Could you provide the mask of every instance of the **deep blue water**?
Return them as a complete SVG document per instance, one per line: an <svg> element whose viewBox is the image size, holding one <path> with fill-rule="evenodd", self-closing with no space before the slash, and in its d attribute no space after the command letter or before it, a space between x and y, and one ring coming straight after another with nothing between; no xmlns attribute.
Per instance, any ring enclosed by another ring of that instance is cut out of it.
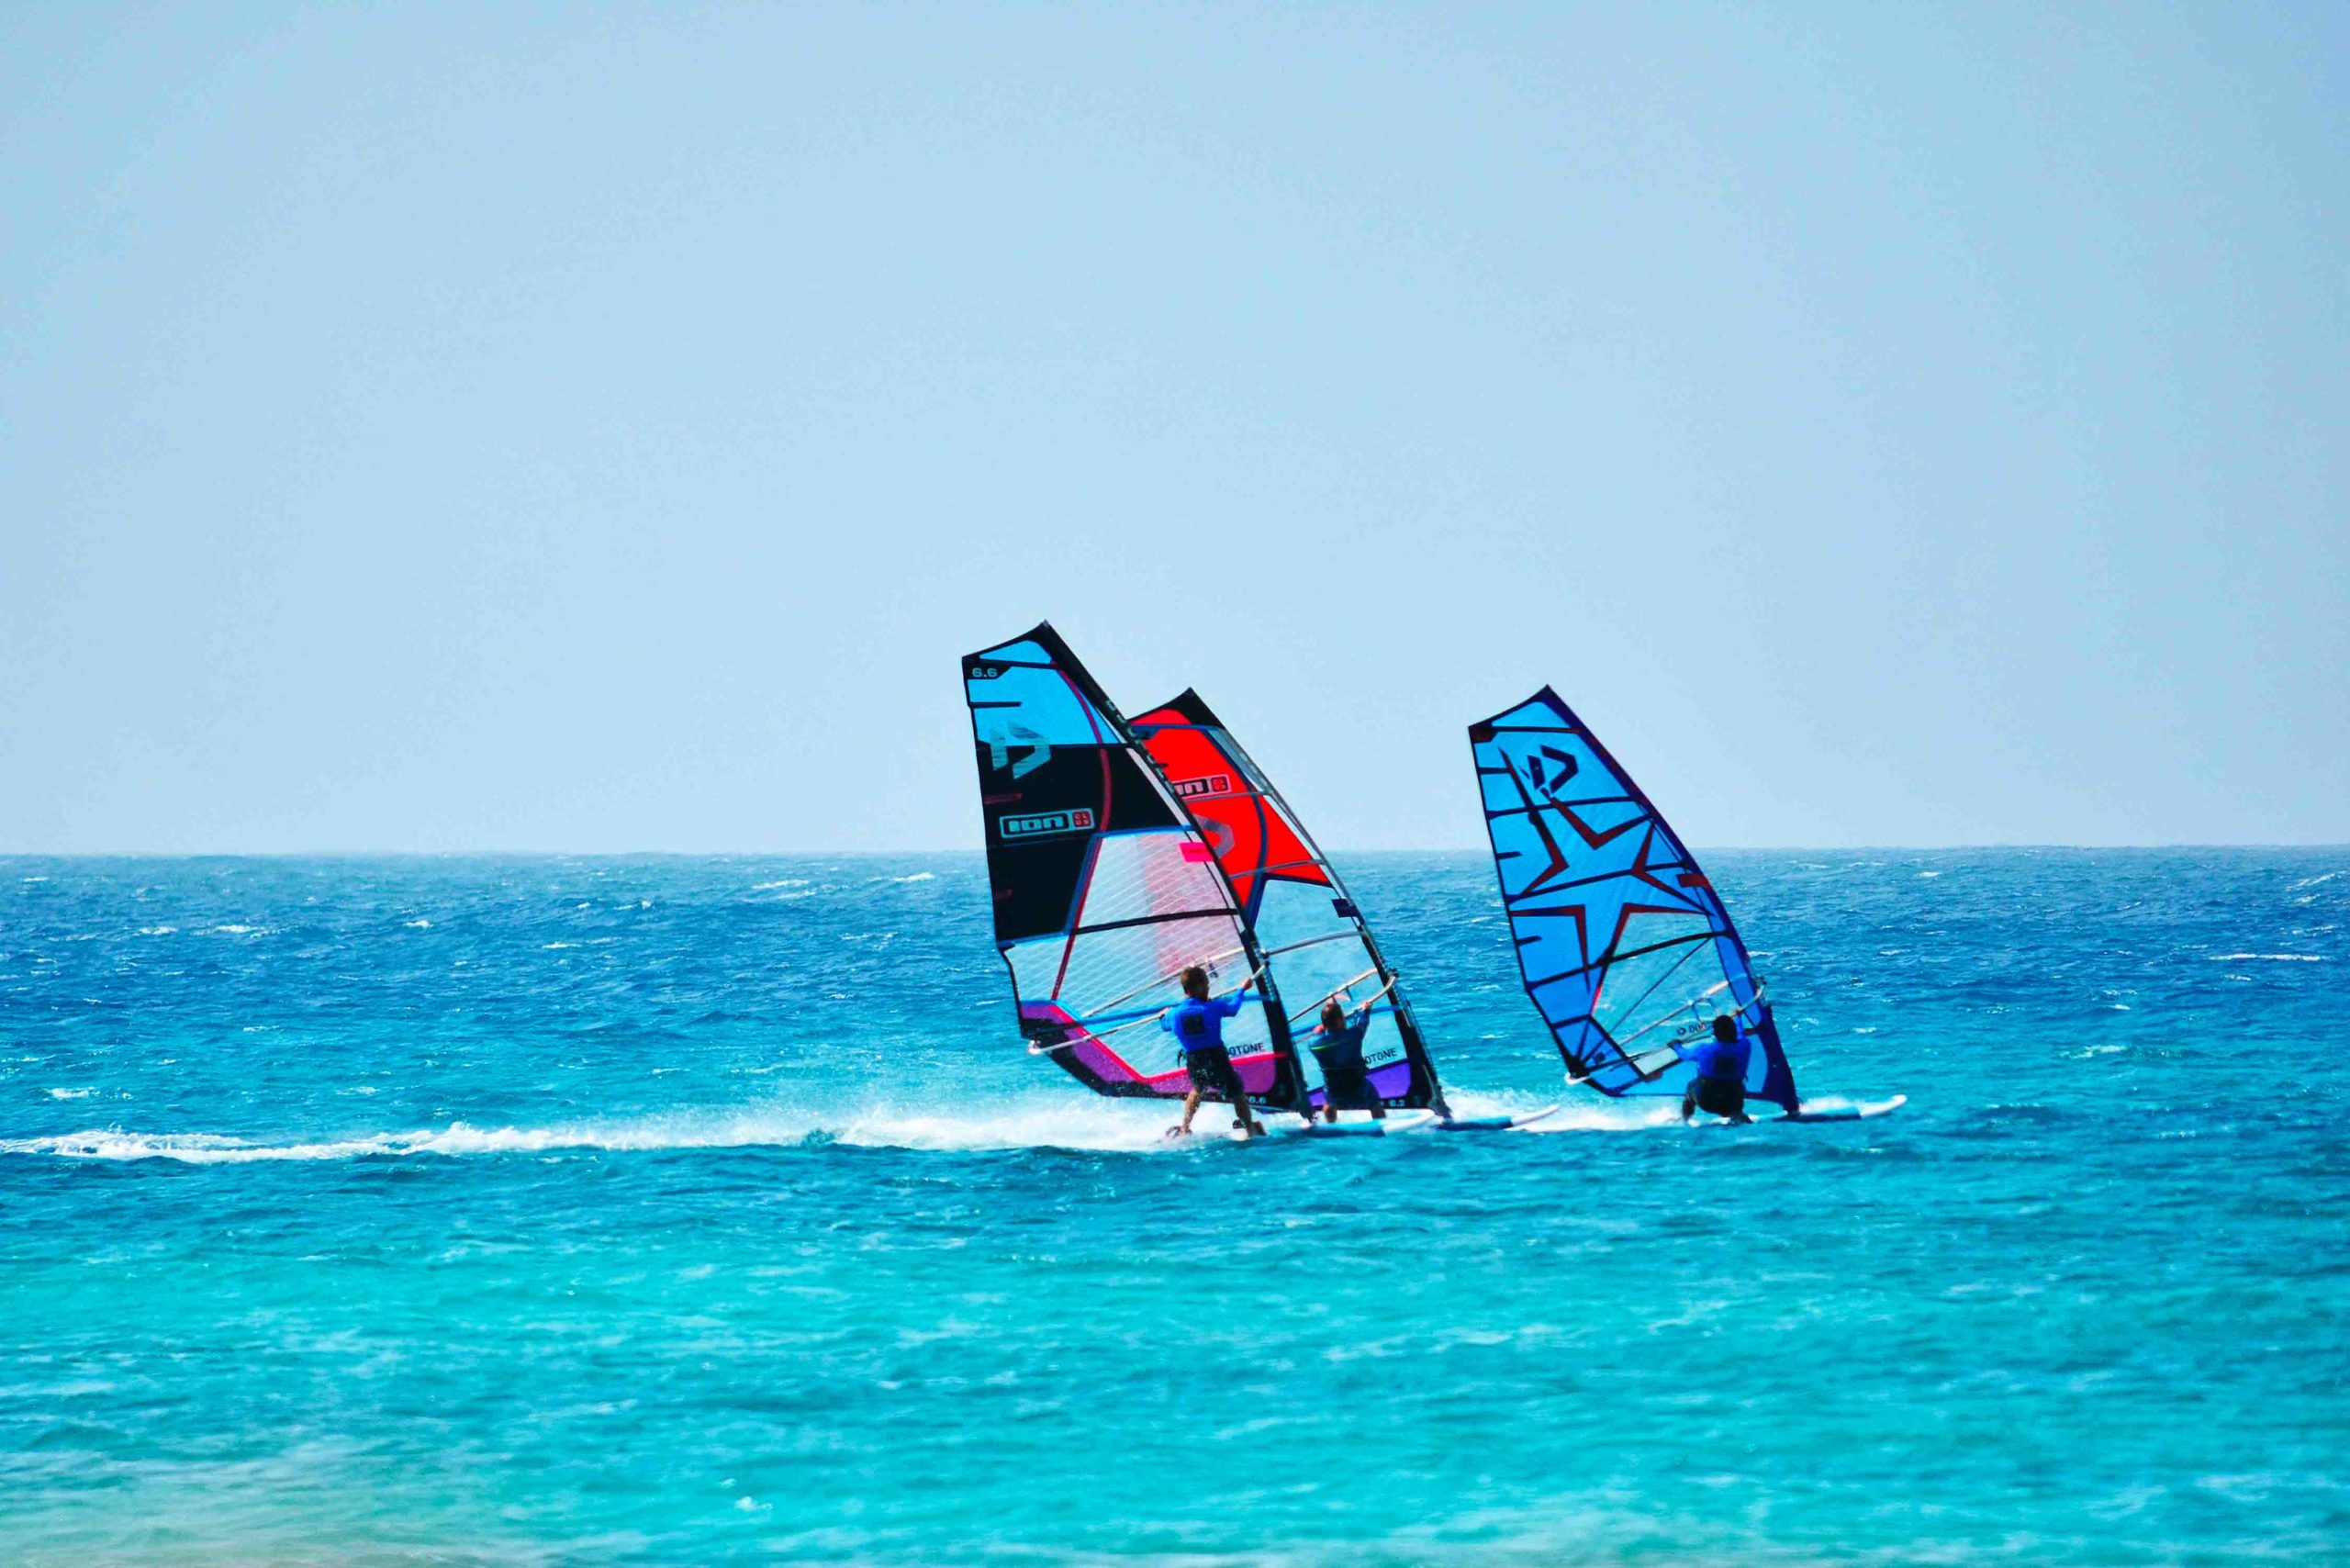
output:
<svg viewBox="0 0 2350 1568"><path fill-rule="evenodd" d="M1542 1135L1163 1146L1164 1111L1096 1102L1016 1041L976 858L0 860L0 1560L14 1562L1895 1562L2350 1561L2350 1171L2340 980L2350 959L2350 851L1716 853L1707 860L1758 955L1808 1097L1910 1095L1900 1114L1853 1126L1686 1129L1592 1099ZM1455 1096L1472 1110L1555 1099L1559 1071L1515 978L1486 862L1469 856L1341 857L1409 982Z"/></svg>

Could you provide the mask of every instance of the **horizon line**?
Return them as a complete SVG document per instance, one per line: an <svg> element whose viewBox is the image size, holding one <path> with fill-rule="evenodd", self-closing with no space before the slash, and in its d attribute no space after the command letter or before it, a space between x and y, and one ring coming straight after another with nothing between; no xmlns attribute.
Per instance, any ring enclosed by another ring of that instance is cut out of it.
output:
<svg viewBox="0 0 2350 1568"><path fill-rule="evenodd" d="M633 849L495 848L427 849L317 848L293 849L101 849L52 850L0 848L0 860L263 859L648 858L704 859L757 857L983 857L983 846L839 848ZM2177 841L2144 843L2082 843L2057 841L1980 841L1948 844L1753 845L1693 845L1690 853L1857 854L1945 854L1988 850L2092 852L2137 852L2165 850L2350 850L2350 841ZM1477 845L1326 849L1331 856L1490 854L1488 846Z"/></svg>

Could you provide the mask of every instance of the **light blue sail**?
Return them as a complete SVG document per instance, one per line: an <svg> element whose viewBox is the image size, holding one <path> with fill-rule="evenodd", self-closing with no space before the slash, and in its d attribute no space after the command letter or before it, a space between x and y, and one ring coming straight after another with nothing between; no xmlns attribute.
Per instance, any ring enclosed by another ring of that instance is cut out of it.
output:
<svg viewBox="0 0 2350 1568"><path fill-rule="evenodd" d="M1799 1102L1768 1001L1733 924L1702 869L1652 804L1561 700L1547 687L1514 708L1471 726L1470 734L1496 868L1526 989L1549 1026L1572 1078L1611 1095L1681 1094L1695 1070L1680 1050L1709 1033L1717 1016L1729 1016L1753 1042L1746 1085L1749 1094L1796 1112Z"/></svg>

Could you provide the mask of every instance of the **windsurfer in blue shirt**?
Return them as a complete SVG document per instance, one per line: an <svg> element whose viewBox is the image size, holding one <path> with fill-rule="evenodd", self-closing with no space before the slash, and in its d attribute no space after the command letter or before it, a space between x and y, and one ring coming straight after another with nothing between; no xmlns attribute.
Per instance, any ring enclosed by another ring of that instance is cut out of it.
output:
<svg viewBox="0 0 2350 1568"><path fill-rule="evenodd" d="M1223 1021L1240 1013L1254 975L1231 997L1210 999L1207 970L1196 965L1182 969L1180 980L1186 999L1161 1015L1160 1027L1175 1037L1192 1087L1185 1101L1181 1125L1170 1136L1189 1136L1199 1103L1211 1093L1232 1104L1237 1123L1252 1138L1265 1131L1251 1112L1246 1090L1221 1038Z"/></svg>
<svg viewBox="0 0 2350 1568"><path fill-rule="evenodd" d="M1367 1109L1374 1119L1385 1120L1385 1109L1370 1083L1361 1048L1372 1009L1386 991L1382 991L1350 1014L1335 996L1325 1002L1320 1014L1320 1026L1309 1043L1324 1077L1326 1119L1335 1125L1340 1107Z"/></svg>
<svg viewBox="0 0 2350 1568"><path fill-rule="evenodd" d="M1711 1038L1693 1047L1675 1047L1677 1053L1696 1066L1697 1073L1684 1092L1681 1116L1685 1125L1701 1109L1735 1124L1749 1124L1752 1119L1746 1114L1744 1080L1751 1054L1751 1041L1741 1034L1733 1016L1723 1014L1712 1019Z"/></svg>

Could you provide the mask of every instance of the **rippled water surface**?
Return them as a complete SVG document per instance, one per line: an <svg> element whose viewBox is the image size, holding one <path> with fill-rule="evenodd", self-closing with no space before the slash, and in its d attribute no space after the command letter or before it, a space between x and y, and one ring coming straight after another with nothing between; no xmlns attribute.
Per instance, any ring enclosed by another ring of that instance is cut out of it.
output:
<svg viewBox="0 0 2350 1568"><path fill-rule="evenodd" d="M1900 1114L1857 1125L1691 1129L1587 1098L1540 1134L1166 1146L1164 1111L1098 1102L1023 1051L1013 1029L978 859L0 860L0 1561L38 1562L2335 1562L2350 1559L2350 1174L2342 1013L2350 851L1724 853L1707 857L1767 977L1807 1098L1911 1096ZM1454 1096L1472 1110L1546 1103L1560 1075L1516 978L1482 857L1356 857L1351 877L1410 982Z"/></svg>

